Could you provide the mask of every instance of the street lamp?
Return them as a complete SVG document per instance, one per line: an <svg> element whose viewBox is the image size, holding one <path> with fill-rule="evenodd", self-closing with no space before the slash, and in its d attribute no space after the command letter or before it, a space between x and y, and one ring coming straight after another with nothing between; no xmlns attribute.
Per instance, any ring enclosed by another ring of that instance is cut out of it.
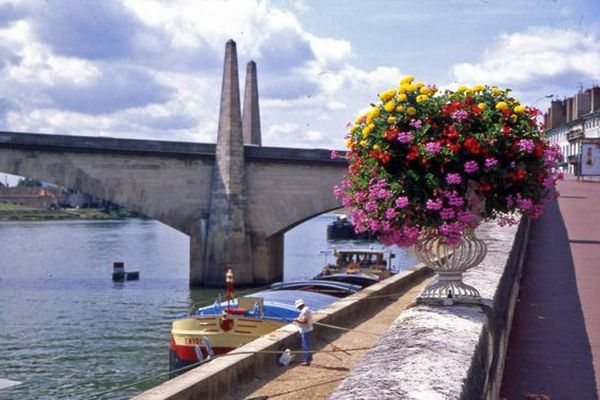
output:
<svg viewBox="0 0 600 400"><path fill-rule="evenodd" d="M541 97L537 99L531 104L532 106L539 101L544 99L548 99L548 98L550 99L555 97L555 95L553 94L548 94L550 95L546 95Z"/></svg>

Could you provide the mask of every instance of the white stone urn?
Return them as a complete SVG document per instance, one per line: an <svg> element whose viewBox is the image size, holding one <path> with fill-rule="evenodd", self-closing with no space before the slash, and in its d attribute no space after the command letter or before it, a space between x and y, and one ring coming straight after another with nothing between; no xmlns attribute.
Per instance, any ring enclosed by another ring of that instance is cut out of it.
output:
<svg viewBox="0 0 600 400"><path fill-rule="evenodd" d="M462 281L463 273L467 270L479 264L485 257L487 253L487 247L484 241L476 237L474 230L466 230L459 244L451 245L444 244L440 236L427 229L421 236L414 248L417 259L434 270L437 276L434 281L426 287L416 301L422 303L440 303L444 304L461 303L480 303L481 299L478 290Z"/></svg>

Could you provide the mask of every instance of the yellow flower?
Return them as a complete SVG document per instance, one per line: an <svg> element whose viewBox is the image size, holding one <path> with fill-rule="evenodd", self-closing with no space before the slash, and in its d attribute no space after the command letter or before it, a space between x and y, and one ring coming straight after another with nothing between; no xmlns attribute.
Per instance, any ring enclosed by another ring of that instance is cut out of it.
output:
<svg viewBox="0 0 600 400"><path fill-rule="evenodd" d="M466 96L471 96L473 95L473 91L470 89L466 89L464 92Z"/></svg>
<svg viewBox="0 0 600 400"><path fill-rule="evenodd" d="M407 92L409 92L409 93L417 91L419 89L416 84L409 84L407 88Z"/></svg>
<svg viewBox="0 0 600 400"><path fill-rule="evenodd" d="M358 116L355 122L356 125L360 125L363 121L364 118L366 114L362 114Z"/></svg>
<svg viewBox="0 0 600 400"><path fill-rule="evenodd" d="M493 95L497 96L501 94L502 92L502 90L496 87L492 87L491 91Z"/></svg>
<svg viewBox="0 0 600 400"><path fill-rule="evenodd" d="M346 148L350 149L352 147L353 143L351 139L347 139L345 142Z"/></svg>
<svg viewBox="0 0 600 400"><path fill-rule="evenodd" d="M467 86L462 85L458 86L457 91L458 92L463 92L467 90L469 88L465 87Z"/></svg>
<svg viewBox="0 0 600 400"><path fill-rule="evenodd" d="M360 146L362 147L366 147L367 145L367 141L365 140L361 140L360 142Z"/></svg>
<svg viewBox="0 0 600 400"><path fill-rule="evenodd" d="M350 130L350 134L351 132L352 134L356 132L359 128L359 126L355 126L357 125L353 126Z"/></svg>
<svg viewBox="0 0 600 400"><path fill-rule="evenodd" d="M388 102L384 105L384 110L387 112L392 112L395 108L396 105L394 101L392 100Z"/></svg>
<svg viewBox="0 0 600 400"><path fill-rule="evenodd" d="M514 112L517 113L524 113L526 110L525 106L521 105L517 105L519 106L514 107Z"/></svg>
<svg viewBox="0 0 600 400"><path fill-rule="evenodd" d="M495 107L498 110L503 110L507 108L508 106L506 102L500 101L502 102L498 102Z"/></svg>
<svg viewBox="0 0 600 400"><path fill-rule="evenodd" d="M364 138L368 137L369 133L370 133L370 129L368 127L364 127L361 134L362 134L362 138L364 139Z"/></svg>
<svg viewBox="0 0 600 400"><path fill-rule="evenodd" d="M387 121L389 124L393 124L397 122L397 118L393 116L389 116L391 117L388 117Z"/></svg>
<svg viewBox="0 0 600 400"><path fill-rule="evenodd" d="M425 86L425 83L423 82L417 82L414 84L417 90L418 90Z"/></svg>
<svg viewBox="0 0 600 400"><path fill-rule="evenodd" d="M470 89L474 92L478 92L483 91L485 90L485 86L480 84L478 84L472 87L474 88Z"/></svg>
<svg viewBox="0 0 600 400"><path fill-rule="evenodd" d="M403 93L402 93L400 94L399 94L397 98L399 102L402 102L406 101L407 97L407 95Z"/></svg>
<svg viewBox="0 0 600 400"><path fill-rule="evenodd" d="M518 118L519 117L515 114L512 114L510 117L511 122L515 123L516 121L517 123Z"/></svg>
<svg viewBox="0 0 600 400"><path fill-rule="evenodd" d="M425 95L429 95L433 92L432 91L430 88L426 87L421 87L419 91L420 91L420 93Z"/></svg>
<svg viewBox="0 0 600 400"><path fill-rule="evenodd" d="M395 110L398 113L402 113L404 111L404 107L402 105L398 105Z"/></svg>
<svg viewBox="0 0 600 400"><path fill-rule="evenodd" d="M416 114L417 110L413 107L408 107L406 111L408 115L412 116Z"/></svg>
<svg viewBox="0 0 600 400"><path fill-rule="evenodd" d="M380 150L380 146L378 144L374 144L373 146L373 150L377 151Z"/></svg>
<svg viewBox="0 0 600 400"><path fill-rule="evenodd" d="M485 103L479 103L477 106L479 109L483 111L484 110L488 107L487 106Z"/></svg>
<svg viewBox="0 0 600 400"><path fill-rule="evenodd" d="M378 107L375 107L370 110L369 114L373 119L376 118L380 115L381 111Z"/></svg>
<svg viewBox="0 0 600 400"><path fill-rule="evenodd" d="M403 94L407 92L409 90L407 90L410 86L411 85L407 83L402 83L399 87L398 89L398 93Z"/></svg>
<svg viewBox="0 0 600 400"><path fill-rule="evenodd" d="M427 100L428 98L428 96L426 95L418 95L416 98L417 103L421 103Z"/></svg>
<svg viewBox="0 0 600 400"><path fill-rule="evenodd" d="M379 98L384 102L385 102L394 97L396 93L396 90L394 89L389 89L389 90L382 92L379 94Z"/></svg>
<svg viewBox="0 0 600 400"><path fill-rule="evenodd" d="M401 79L400 84L409 84L413 82L414 78L413 76L405 76L405 77Z"/></svg>

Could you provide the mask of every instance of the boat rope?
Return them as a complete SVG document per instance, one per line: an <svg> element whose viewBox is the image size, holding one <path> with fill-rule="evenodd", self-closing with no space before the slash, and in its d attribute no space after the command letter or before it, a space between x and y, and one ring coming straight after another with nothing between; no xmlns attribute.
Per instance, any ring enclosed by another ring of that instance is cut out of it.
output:
<svg viewBox="0 0 600 400"><path fill-rule="evenodd" d="M134 382L116 387L96 394L89 399L96 399L102 396L129 388L134 387L147 382L189 370L216 359L231 356L251 354L275 354L279 355L284 353L284 350L261 350L259 351L233 351L228 353L222 354L194 363L178 369L153 375L147 378L140 379ZM321 353L352 352L369 350L372 347L357 347L355 348L324 350L318 350L312 352L314 353ZM294 350L289 352L292 354L303 354L303 350Z"/></svg>

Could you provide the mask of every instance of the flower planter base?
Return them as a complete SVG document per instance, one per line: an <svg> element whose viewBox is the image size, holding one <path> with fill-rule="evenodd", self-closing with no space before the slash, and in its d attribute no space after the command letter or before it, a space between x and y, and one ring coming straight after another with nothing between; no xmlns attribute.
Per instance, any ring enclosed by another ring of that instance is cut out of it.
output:
<svg viewBox="0 0 600 400"><path fill-rule="evenodd" d="M484 258L487 252L487 247L484 241L476 237L473 231L467 231L459 244L453 245L445 245L439 237L426 232L415 246L415 253L418 259L437 273L437 277L435 281L427 286L417 299L418 303L448 304L459 303L479 304L482 300L478 290L462 281L463 272L479 264Z"/></svg>

